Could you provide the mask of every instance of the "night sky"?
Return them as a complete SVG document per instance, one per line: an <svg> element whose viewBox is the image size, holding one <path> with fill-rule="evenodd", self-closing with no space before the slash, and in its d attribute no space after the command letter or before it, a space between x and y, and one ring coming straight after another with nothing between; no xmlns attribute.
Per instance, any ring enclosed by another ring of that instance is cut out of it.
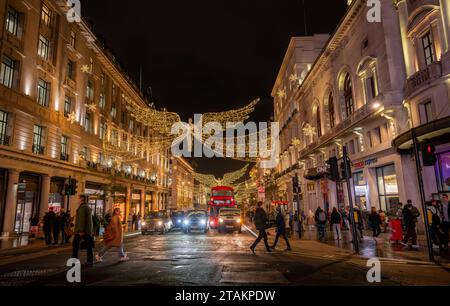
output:
<svg viewBox="0 0 450 306"><path fill-rule="evenodd" d="M222 111L243 106L259 96L262 100L252 118L256 121L265 121L272 116L273 109L270 95L291 36L305 35L302 0L213 0L169 1L137 0L130 1L116 0L81 0L83 17L92 24L94 32L105 40L106 44L116 55L121 64L138 83L140 66L143 72L143 90L151 86L158 108L165 107L170 111L178 112L185 122L196 113L203 113L211 111ZM332 33L346 9L346 0L321 1L313 0L305 0L307 33ZM235 161L211 159L197 159L198 172L221 174L241 168L243 164Z"/></svg>

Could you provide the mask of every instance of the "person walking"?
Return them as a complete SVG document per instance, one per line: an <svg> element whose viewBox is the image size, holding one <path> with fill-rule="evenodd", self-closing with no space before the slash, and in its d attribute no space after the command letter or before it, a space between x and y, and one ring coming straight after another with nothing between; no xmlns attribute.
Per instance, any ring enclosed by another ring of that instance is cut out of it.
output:
<svg viewBox="0 0 450 306"><path fill-rule="evenodd" d="M438 201L434 200L431 202L427 202L427 214L429 225L430 225L429 230L431 238L432 238L433 244L441 250L442 250L443 246L443 239L440 230L441 224L441 220L439 214L439 212L437 206L437 202Z"/></svg>
<svg viewBox="0 0 450 306"><path fill-rule="evenodd" d="M443 194L441 197L442 206L443 232L444 247L447 251L449 248L449 242L450 222L450 211L449 198L447 194Z"/></svg>
<svg viewBox="0 0 450 306"><path fill-rule="evenodd" d="M89 267L93 265L93 243L94 245L93 236L93 227L92 212L91 208L87 204L87 197L84 195L79 195L79 207L76 213L76 219L74 233L73 245L72 258L78 258L78 255L80 247L80 242L83 241L85 242L87 253L87 260L85 265Z"/></svg>
<svg viewBox="0 0 450 306"><path fill-rule="evenodd" d="M350 226L349 227L348 213L346 209L341 209L341 217L343 221L343 225L345 230L349 230Z"/></svg>
<svg viewBox="0 0 450 306"><path fill-rule="evenodd" d="M340 213L338 211L336 207L334 207L332 212L331 217L332 228L335 240L342 240L341 225L342 221L342 217Z"/></svg>
<svg viewBox="0 0 450 306"><path fill-rule="evenodd" d="M132 231L136 231L137 230L137 226L138 218L136 213L135 212L132 216Z"/></svg>
<svg viewBox="0 0 450 306"><path fill-rule="evenodd" d="M408 201L407 205L404 206L403 213L403 220L405 224L406 230L405 239L400 243L406 247L410 247L409 246L408 244L410 240L412 243L412 247L415 249L419 249L419 246L417 242L417 234L416 230L417 218L421 216L420 215L419 210L414 206L413 205L411 201Z"/></svg>
<svg viewBox="0 0 450 306"><path fill-rule="evenodd" d="M377 243L378 243L377 239L381 233L381 222L382 224L381 218L377 211L376 207L372 207L371 212L371 213L368 218L373 232L373 238L376 244Z"/></svg>
<svg viewBox="0 0 450 306"><path fill-rule="evenodd" d="M362 244L363 240L362 219L362 215L358 207L356 205L354 208L354 215L353 213L354 222L356 230L356 236L357 234L356 240L357 238ZM353 238L354 239L353 237L351 243L353 243Z"/></svg>
<svg viewBox="0 0 450 306"><path fill-rule="evenodd" d="M326 235L326 230L327 216L324 210L319 206L315 214L315 220L318 230L319 241L320 240L324 240Z"/></svg>
<svg viewBox="0 0 450 306"><path fill-rule="evenodd" d="M265 210L262 208L263 202L258 202L257 204L257 208L255 212L254 221L256 228L259 232L259 234L257 238L253 244L250 248L253 253L255 254L255 249L261 240L264 240L264 242L267 252L272 252L270 248L268 243L268 239L266 231L266 224L268 219Z"/></svg>
<svg viewBox="0 0 450 306"><path fill-rule="evenodd" d="M386 233L387 229L387 218L385 212L382 210L380 210L379 213L381 220L381 225L383 229L382 233Z"/></svg>
<svg viewBox="0 0 450 306"><path fill-rule="evenodd" d="M43 219L43 227L46 245L49 246L52 244L52 231L54 224L56 216L53 210L53 208L50 208L50 209L45 215Z"/></svg>
<svg viewBox="0 0 450 306"><path fill-rule="evenodd" d="M59 217L60 219L60 226L59 226L61 234L61 244L63 245L67 243L66 227L68 221L67 219L67 215L64 210L65 209L61 209Z"/></svg>
<svg viewBox="0 0 450 306"><path fill-rule="evenodd" d="M291 222L290 212L287 212L284 217L286 228L286 235L287 237L291 237L292 221Z"/></svg>
<svg viewBox="0 0 450 306"><path fill-rule="evenodd" d="M120 208L115 208L110 222L105 230L105 233L103 237L105 245L98 254L96 254L95 258L97 262L102 262L103 257L106 253L106 252L112 248L118 248L119 260L122 262L130 260L124 250L123 235L123 231L121 222L120 217Z"/></svg>
<svg viewBox="0 0 450 306"><path fill-rule="evenodd" d="M277 214L276 216L276 220L277 230L276 237L274 243L270 248L275 249L277 244L280 237L280 236L285 240L286 244L287 247L285 251L291 251L291 247L288 238L286 234L286 222L285 218L282 213L281 209L282 208L278 206L276 209Z"/></svg>

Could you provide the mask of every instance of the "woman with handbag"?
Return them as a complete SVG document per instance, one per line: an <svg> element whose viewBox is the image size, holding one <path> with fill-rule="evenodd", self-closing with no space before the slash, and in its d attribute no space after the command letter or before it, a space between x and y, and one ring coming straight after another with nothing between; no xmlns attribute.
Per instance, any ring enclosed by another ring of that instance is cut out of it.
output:
<svg viewBox="0 0 450 306"><path fill-rule="evenodd" d="M122 226L120 218L120 208L115 208L111 220L106 229L103 237L105 246L103 248L95 257L97 262L102 262L102 258L107 251L115 247L119 249L119 253L120 261L128 261L129 259L124 251L123 234Z"/></svg>

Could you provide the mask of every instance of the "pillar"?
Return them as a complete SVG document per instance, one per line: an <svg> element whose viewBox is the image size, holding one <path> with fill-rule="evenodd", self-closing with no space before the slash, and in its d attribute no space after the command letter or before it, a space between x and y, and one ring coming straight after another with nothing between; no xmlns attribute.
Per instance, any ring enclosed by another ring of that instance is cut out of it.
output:
<svg viewBox="0 0 450 306"><path fill-rule="evenodd" d="M415 55L414 48L412 42L408 37L408 10L406 0L403 0L398 3L398 9L400 28L404 57L405 61L405 65L407 77L412 76L416 72L415 65ZM444 0L443 2L448 1Z"/></svg>
<svg viewBox="0 0 450 306"><path fill-rule="evenodd" d="M450 52L450 4L448 0L440 0L441 16L443 26L444 36L444 44L443 48L444 52L442 53L446 53Z"/></svg>
<svg viewBox="0 0 450 306"><path fill-rule="evenodd" d="M8 179L5 203L5 211L4 216L3 231L2 236L8 236L14 234L15 217L17 198L17 191L19 180L19 173L16 169L12 169L8 171Z"/></svg>
<svg viewBox="0 0 450 306"><path fill-rule="evenodd" d="M141 191L141 196L140 209L140 213L142 217L144 216L145 212L145 195L146 197L145 189L144 189L142 190Z"/></svg>
<svg viewBox="0 0 450 306"><path fill-rule="evenodd" d="M39 217L42 218L48 211L49 196L50 188L50 181L51 179L49 175L44 174L42 177L41 189L40 200Z"/></svg>

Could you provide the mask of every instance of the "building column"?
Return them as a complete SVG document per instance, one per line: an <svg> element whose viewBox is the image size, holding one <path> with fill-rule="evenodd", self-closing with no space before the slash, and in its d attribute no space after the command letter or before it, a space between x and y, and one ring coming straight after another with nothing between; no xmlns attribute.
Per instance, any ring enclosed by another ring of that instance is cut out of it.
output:
<svg viewBox="0 0 450 306"><path fill-rule="evenodd" d="M406 71L407 77L411 76L416 72L415 65L415 59L416 59L413 45L411 41L408 36L408 10L406 0L402 0L397 4L398 8L401 37L403 49L405 64ZM444 0L444 2L448 0Z"/></svg>
<svg viewBox="0 0 450 306"><path fill-rule="evenodd" d="M444 53L446 53L450 52L450 4L448 0L440 0L441 17L443 26L444 36Z"/></svg>
<svg viewBox="0 0 450 306"><path fill-rule="evenodd" d="M17 191L19 180L19 171L11 168L8 172L8 180L6 194L6 198L4 218L3 229L2 236L9 236L14 234L15 217L17 198Z"/></svg>
<svg viewBox="0 0 450 306"><path fill-rule="evenodd" d="M140 211L141 217L143 217L145 213L145 195L146 197L145 187L142 191L141 189L141 194Z"/></svg>
<svg viewBox="0 0 450 306"><path fill-rule="evenodd" d="M41 193L40 198L39 217L43 219L44 216L48 211L49 196L50 188L50 183L51 179L49 175L45 174L43 176L42 174Z"/></svg>

